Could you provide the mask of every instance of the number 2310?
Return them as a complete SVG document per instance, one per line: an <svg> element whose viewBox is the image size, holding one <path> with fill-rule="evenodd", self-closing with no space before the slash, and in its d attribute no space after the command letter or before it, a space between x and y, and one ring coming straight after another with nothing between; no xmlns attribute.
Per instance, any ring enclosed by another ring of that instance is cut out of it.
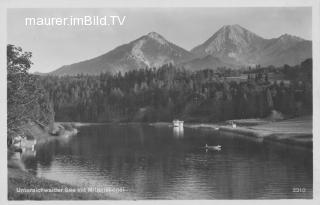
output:
<svg viewBox="0 0 320 205"><path fill-rule="evenodd" d="M306 192L306 188L294 187L296 188L292 188L292 192L298 193L302 193Z"/></svg>

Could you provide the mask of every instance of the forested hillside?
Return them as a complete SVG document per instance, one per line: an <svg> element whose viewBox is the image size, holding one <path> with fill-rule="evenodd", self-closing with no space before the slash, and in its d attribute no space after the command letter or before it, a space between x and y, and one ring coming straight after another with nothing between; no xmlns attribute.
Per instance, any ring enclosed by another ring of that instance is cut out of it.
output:
<svg viewBox="0 0 320 205"><path fill-rule="evenodd" d="M8 45L7 48L7 116L8 138L10 138L17 134L22 134L21 126L22 126L29 122L37 123L43 126L47 126L52 125L54 118L54 113L51 102L49 101L49 97L46 91L39 82L39 77L28 73L29 70L32 64L31 59L32 55L31 52L25 52L19 47Z"/></svg>
<svg viewBox="0 0 320 205"><path fill-rule="evenodd" d="M175 118L188 121L205 122L214 122L231 119L242 118L265 117L274 109L288 116L295 116L312 112L312 60L308 59L300 65L294 66L286 65L280 68L270 67L258 67L235 71L223 68L216 70L204 70L193 72L175 67L171 64L167 64L158 69L150 68L130 71L124 74L101 74L97 76L82 75L72 76L41 76L41 83L49 94L50 99L53 103L57 121L107 122L114 121L170 121Z"/></svg>

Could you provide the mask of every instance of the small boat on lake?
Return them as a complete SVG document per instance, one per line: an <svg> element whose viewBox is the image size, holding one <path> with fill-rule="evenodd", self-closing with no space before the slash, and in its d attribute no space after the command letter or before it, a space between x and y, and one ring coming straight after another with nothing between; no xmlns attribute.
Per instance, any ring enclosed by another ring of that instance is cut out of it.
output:
<svg viewBox="0 0 320 205"><path fill-rule="evenodd" d="M181 127L182 129L184 121L177 120L173 120L173 126L176 127Z"/></svg>
<svg viewBox="0 0 320 205"><path fill-rule="evenodd" d="M208 146L206 143L205 148L207 150L215 150L220 151L222 147L221 145L212 146Z"/></svg>

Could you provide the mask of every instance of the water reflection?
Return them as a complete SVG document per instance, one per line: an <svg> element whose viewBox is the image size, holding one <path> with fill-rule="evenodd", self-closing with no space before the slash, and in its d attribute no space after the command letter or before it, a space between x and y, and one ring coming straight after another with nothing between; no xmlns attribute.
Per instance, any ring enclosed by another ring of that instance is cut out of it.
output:
<svg viewBox="0 0 320 205"><path fill-rule="evenodd" d="M114 125L82 127L79 134L65 143L54 141L46 144L38 149L36 160L26 164L38 176L82 186L124 187L128 191L117 196L123 199L253 199L266 198L270 199L279 198L312 198L312 152L293 149L289 146L281 146L271 143L257 142L242 138L232 137L226 137L215 132L192 130L194 129L177 130L167 127L156 128L151 126L125 125L120 126ZM206 152L202 147L206 144L219 144L224 147L220 152ZM301 186L307 189L307 193L292 193L292 186Z"/></svg>
<svg viewBox="0 0 320 205"><path fill-rule="evenodd" d="M184 128L182 127L173 127L173 136L177 138L182 138L184 134Z"/></svg>

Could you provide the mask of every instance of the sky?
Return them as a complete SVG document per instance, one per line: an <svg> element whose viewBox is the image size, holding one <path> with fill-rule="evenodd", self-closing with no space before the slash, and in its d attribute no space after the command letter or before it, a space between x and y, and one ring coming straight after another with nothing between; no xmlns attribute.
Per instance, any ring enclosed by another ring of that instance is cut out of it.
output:
<svg viewBox="0 0 320 205"><path fill-rule="evenodd" d="M123 44L128 43L152 31L156 32L160 34L169 41L183 48L189 50L205 41L224 25L229 25L238 24L264 38L276 38L285 33L301 37L308 40L312 40L312 19L311 8L305 7L296 8L290 7L264 7L256 8L252 7L248 8L243 7L239 8L234 7L232 8L102 8L96 9L92 8L88 9L76 8L71 9L37 8L16 8L7 10L7 43L22 47L23 51L31 51L33 55L32 58L33 65L30 72L50 72L62 66L78 62L99 56ZM64 18L72 16L74 17L93 16L111 16L113 15L126 16L123 26L25 26L25 17L43 18L56 17Z"/></svg>

